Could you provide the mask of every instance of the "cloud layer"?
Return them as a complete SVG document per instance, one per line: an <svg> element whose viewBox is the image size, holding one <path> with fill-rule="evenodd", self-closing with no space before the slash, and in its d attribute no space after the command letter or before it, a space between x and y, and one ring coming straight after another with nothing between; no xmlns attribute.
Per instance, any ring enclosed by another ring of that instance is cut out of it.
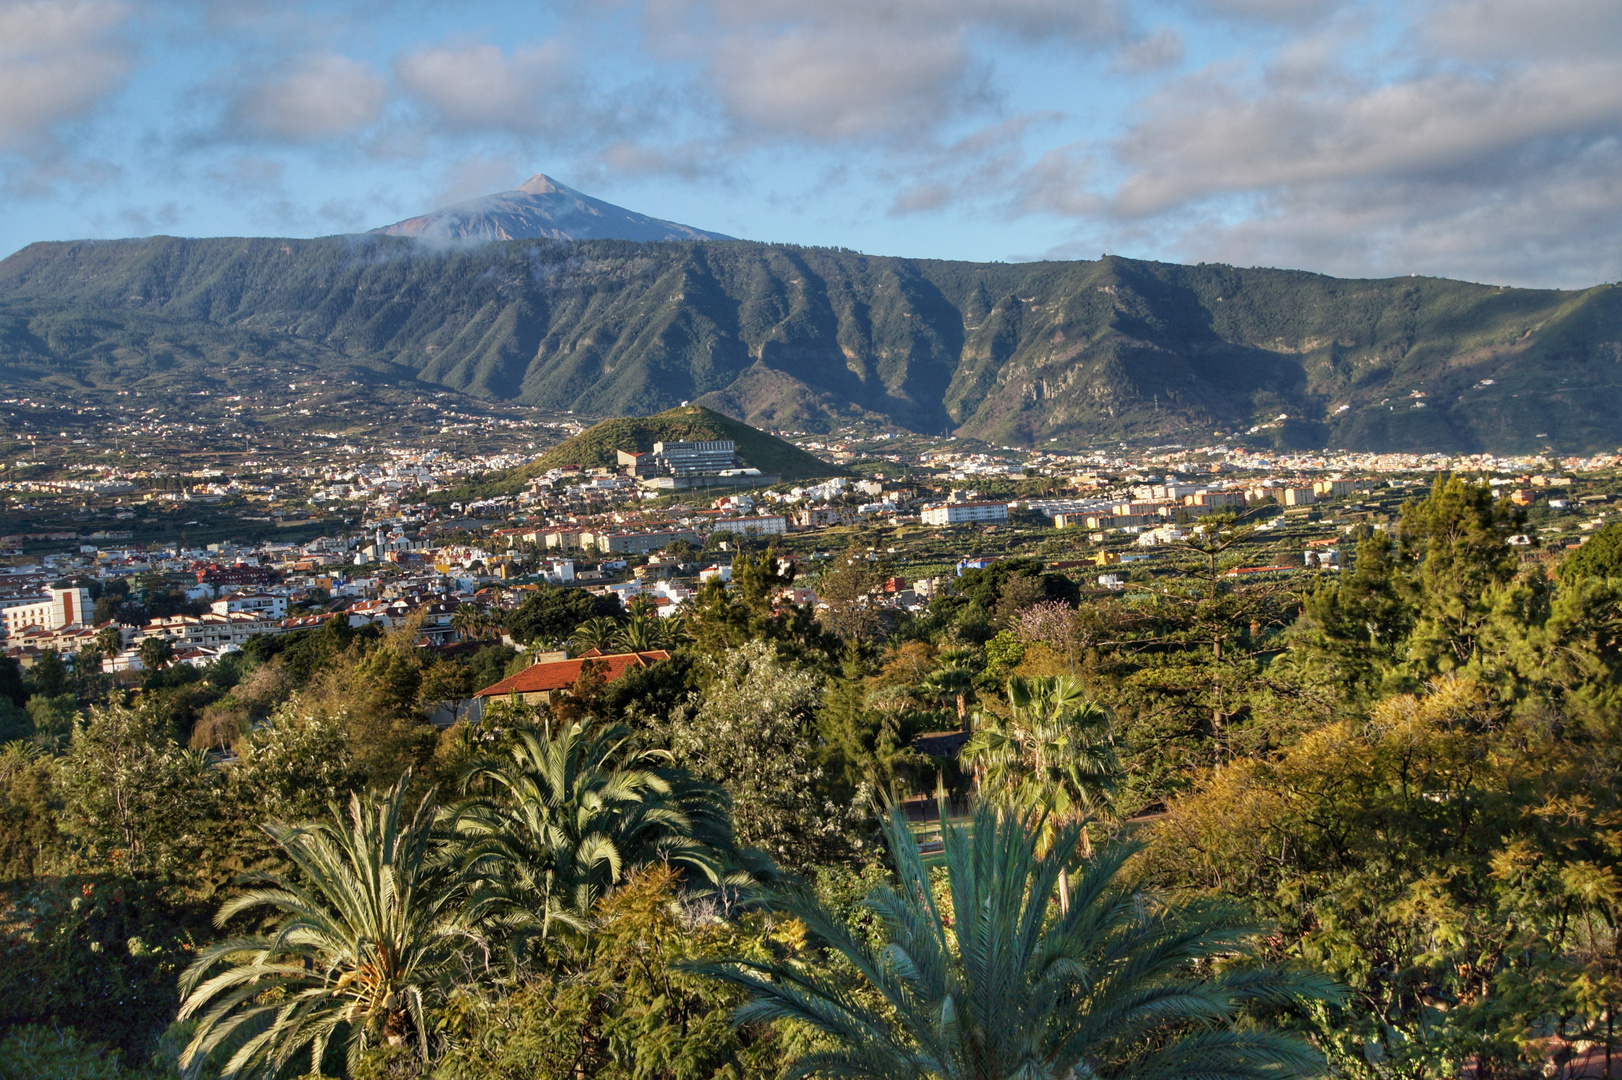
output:
<svg viewBox="0 0 1622 1080"><path fill-rule="evenodd" d="M120 33L129 17L129 8L113 0L81 0L77 2L52 2L48 0L0 0L0 152L37 152L56 139L62 126L81 120L123 85L132 64L129 46Z"/></svg>
<svg viewBox="0 0 1622 1080"><path fill-rule="evenodd" d="M931 254L987 255L952 245L951 236L1010 237L997 255L1095 253L1101 243L1144 256L1292 265L1348 274L1437 273L1563 286L1622 277L1614 237L1622 206L1622 4L1606 0L1162 0L632 0L544 9L498 0L447 6L388 0L258 6L214 0L181 0L166 9L124 0L0 0L0 174L12 190L69 205L61 176L87 188L116 176L134 194L96 219L186 226L187 206L256 198L250 219L302 229L427 209L381 178L408 172L425 200L512 183L538 168L607 187L665 182L672 201L724 198L733 232L784 237L809 220L859 247L865 232L941 239Z"/></svg>

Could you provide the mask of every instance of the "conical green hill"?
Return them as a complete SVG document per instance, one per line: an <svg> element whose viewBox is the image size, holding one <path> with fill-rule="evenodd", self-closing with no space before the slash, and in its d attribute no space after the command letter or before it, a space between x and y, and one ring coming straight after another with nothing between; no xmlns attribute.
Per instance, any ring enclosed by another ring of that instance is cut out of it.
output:
<svg viewBox="0 0 1622 1080"><path fill-rule="evenodd" d="M585 468L616 466L616 451L648 452L656 442L731 439L745 464L788 481L841 475L843 470L804 451L783 440L707 408L692 405L674 408L649 417L615 418L600 423L552 449L525 470L535 474L570 464Z"/></svg>

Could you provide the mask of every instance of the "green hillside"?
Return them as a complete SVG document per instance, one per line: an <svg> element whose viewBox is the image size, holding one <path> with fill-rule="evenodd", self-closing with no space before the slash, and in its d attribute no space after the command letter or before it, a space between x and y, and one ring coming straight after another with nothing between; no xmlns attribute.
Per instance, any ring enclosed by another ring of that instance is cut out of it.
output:
<svg viewBox="0 0 1622 1080"><path fill-rule="evenodd" d="M609 419L552 448L536 462L524 468L530 476L570 464L587 468L616 466L616 451L647 452L659 441L730 439L736 443L738 452L747 464L788 481L839 476L844 471L778 438L712 410L697 406L684 406L647 417Z"/></svg>
<svg viewBox="0 0 1622 1080"><path fill-rule="evenodd" d="M1606 285L1578 292L1514 289L1429 278L1342 280L1303 272L1126 260L981 264L866 256L854 252L747 243L513 242L430 248L401 237L303 239L171 239L35 244L0 262L0 381L22 393L86 389L241 388L298 371L374 384L449 387L481 398L596 415L647 416L688 400L762 426L820 429L859 415L927 434L950 432L1002 443L1208 440L1218 433L1282 446L1404 450L1600 450L1622 445L1622 289Z"/></svg>

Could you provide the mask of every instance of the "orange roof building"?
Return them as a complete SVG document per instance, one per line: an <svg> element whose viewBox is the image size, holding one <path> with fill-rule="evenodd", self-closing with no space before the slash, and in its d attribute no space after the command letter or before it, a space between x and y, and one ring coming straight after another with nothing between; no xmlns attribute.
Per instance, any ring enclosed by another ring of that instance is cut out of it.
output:
<svg viewBox="0 0 1622 1080"><path fill-rule="evenodd" d="M475 698L494 698L516 695L528 705L549 702L555 692L569 690L580 677L585 664L592 663L602 671L605 682L612 682L633 668L642 668L670 658L667 650L652 650L632 653L584 655L573 659L543 660L510 677L476 692Z"/></svg>

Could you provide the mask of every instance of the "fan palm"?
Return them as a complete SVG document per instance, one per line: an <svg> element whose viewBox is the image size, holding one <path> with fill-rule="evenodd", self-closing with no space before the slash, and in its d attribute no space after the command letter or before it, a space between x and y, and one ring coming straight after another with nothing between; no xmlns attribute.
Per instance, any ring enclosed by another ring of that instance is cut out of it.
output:
<svg viewBox="0 0 1622 1080"><path fill-rule="evenodd" d="M943 704L955 704L960 730L971 731L968 710L967 698L974 690L974 675L970 669L964 666L950 665L935 670L927 676L920 689L925 696Z"/></svg>
<svg viewBox="0 0 1622 1080"><path fill-rule="evenodd" d="M1056 825L1092 817L1107 811L1120 768L1113 741L1109 713L1086 696L1079 681L1068 676L1049 678L1010 678L1008 685L1010 717L982 716L978 730L959 752L975 771L980 799L1018 811L1041 814L1041 845L1050 844ZM1060 870L1060 903L1068 910L1067 870ZM1083 823L1080 844L1083 855L1091 854L1091 838Z"/></svg>
<svg viewBox="0 0 1622 1080"><path fill-rule="evenodd" d="M137 646L137 651L145 671L157 671L173 659L175 652L173 644L168 638L155 636L142 639Z"/></svg>
<svg viewBox="0 0 1622 1080"><path fill-rule="evenodd" d="M1056 825L1107 811L1120 768L1107 711L1086 696L1080 683L1072 677L1009 679L1010 717L982 716L977 731L963 747L962 754L980 777L980 797L993 804L1043 814L1045 840ZM1085 831L1082 835L1083 852L1091 849Z"/></svg>
<svg viewBox="0 0 1622 1080"><path fill-rule="evenodd" d="M591 728L578 724L555 732L549 727L519 730L507 758L477 760L464 772L463 789L483 791L455 808L450 820L453 831L468 844L461 859L472 891L467 914L501 930L515 959L521 959L537 939L544 940L559 931L586 933L595 903L635 868L657 861L683 865L711 883L722 883L732 843L724 792L662 767L666 753L629 753L627 728Z"/></svg>
<svg viewBox="0 0 1622 1080"><path fill-rule="evenodd" d="M334 803L330 820L301 826L263 826L293 865L296 873L259 875L261 884L223 904L214 921L221 926L241 913L268 910L277 916L274 932L222 941L206 949L182 976L180 1019L200 1018L179 1063L192 1076L222 1047L234 1047L221 1076L275 1076L300 1052L309 1051L311 1073L318 1073L329 1044L336 1038L346 1041L351 1068L365 1047L383 1042L427 1054L426 1000L441 984L466 938L450 912L451 891L431 860L432 803L427 800L408 818L404 809L409 773L386 792L352 795L346 813Z"/></svg>
<svg viewBox="0 0 1622 1080"><path fill-rule="evenodd" d="M111 657L115 656L123 649L123 642L122 633L118 626L109 624L97 630L94 639L97 648L104 656Z"/></svg>
<svg viewBox="0 0 1622 1080"><path fill-rule="evenodd" d="M459 603L451 615L450 625L464 640L482 639L489 625L484 612L475 604L468 602Z"/></svg>
<svg viewBox="0 0 1622 1080"><path fill-rule="evenodd" d="M741 960L700 969L747 990L753 998L735 1012L735 1022L795 1020L823 1034L832 1047L800 1056L784 1075L915 1080L1071 1080L1075 1078L1267 1080L1317 1073L1323 1062L1305 1040L1252 1023L1238 1024L1241 1012L1256 1006L1280 1006L1336 998L1332 984L1304 973L1247 962L1254 928L1215 907L1166 903L1138 893L1119 879L1133 847L1114 847L1089 862L1072 887L1068 914L1052 912L1055 889L1080 840L1079 824L1062 826L1041 855L1036 818L980 805L969 827L943 827L947 886L940 900L904 819L894 811L885 828L899 881L871 893L864 904L882 926L884 945L876 951L807 890L782 895L779 904L851 967L869 994L855 993L832 965Z"/></svg>

